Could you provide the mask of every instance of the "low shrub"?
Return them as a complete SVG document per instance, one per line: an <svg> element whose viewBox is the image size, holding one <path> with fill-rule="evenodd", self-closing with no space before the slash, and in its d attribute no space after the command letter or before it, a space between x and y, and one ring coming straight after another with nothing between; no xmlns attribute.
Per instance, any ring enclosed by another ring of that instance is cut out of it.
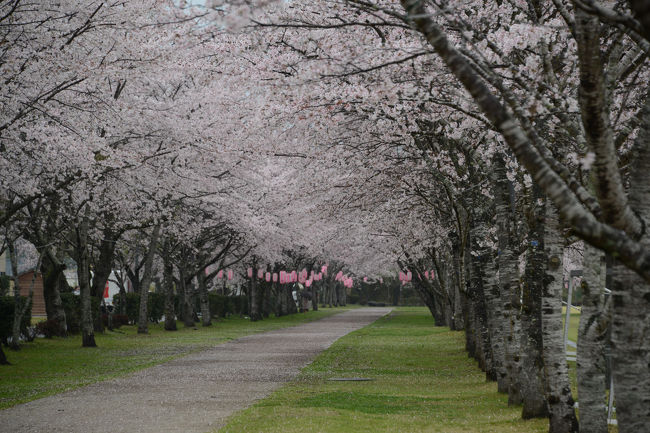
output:
<svg viewBox="0 0 650 433"><path fill-rule="evenodd" d="M59 329L59 322L53 318L48 320L42 321L36 324L35 331L37 335L42 335L47 338L51 338L58 335Z"/></svg>
<svg viewBox="0 0 650 433"><path fill-rule="evenodd" d="M111 314L112 325L112 329L119 329L121 326L129 324L129 320L127 315L117 314ZM104 313L102 316L102 322L104 327L107 328L109 327L109 314Z"/></svg>
<svg viewBox="0 0 650 433"><path fill-rule="evenodd" d="M118 328L124 325L128 325L129 321L128 317L127 315L117 314L113 314L113 327L117 329Z"/></svg>

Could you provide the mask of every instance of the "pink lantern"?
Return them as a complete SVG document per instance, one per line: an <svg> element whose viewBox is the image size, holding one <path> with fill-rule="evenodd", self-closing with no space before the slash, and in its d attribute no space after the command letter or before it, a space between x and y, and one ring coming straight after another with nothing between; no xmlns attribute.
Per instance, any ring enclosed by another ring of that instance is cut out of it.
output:
<svg viewBox="0 0 650 433"><path fill-rule="evenodd" d="M307 280L305 283L306 287L310 287L312 284L312 280L310 279L311 280Z"/></svg>
<svg viewBox="0 0 650 433"><path fill-rule="evenodd" d="M366 277L364 277L363 280L366 284L368 282L368 278Z"/></svg>
<svg viewBox="0 0 650 433"><path fill-rule="evenodd" d="M404 281L405 279L405 274L401 271L399 271L399 281Z"/></svg>
<svg viewBox="0 0 650 433"><path fill-rule="evenodd" d="M328 266L327 265L323 265L321 268L321 270L322 274L328 275L327 274L327 270Z"/></svg>
<svg viewBox="0 0 650 433"><path fill-rule="evenodd" d="M425 271L425 278L428 279L429 279L429 271Z"/></svg>
<svg viewBox="0 0 650 433"><path fill-rule="evenodd" d="M233 272L232 270L228 270L227 274L228 276L227 275L228 280L232 280L233 278Z"/></svg>
<svg viewBox="0 0 650 433"><path fill-rule="evenodd" d="M223 278L223 270L219 270L219 272L217 274L217 278L219 278L219 279Z"/></svg>
<svg viewBox="0 0 650 433"><path fill-rule="evenodd" d="M383 284L383 278L381 277L379 278L380 284Z"/></svg>
<svg viewBox="0 0 650 433"><path fill-rule="evenodd" d="M430 278L433 279L435 278L434 274L434 270L431 270L430 273Z"/></svg>
<svg viewBox="0 0 650 433"><path fill-rule="evenodd" d="M271 280L271 274L270 272L266 272L265 276L265 280L266 282L270 282Z"/></svg>
<svg viewBox="0 0 650 433"><path fill-rule="evenodd" d="M285 284L286 282L285 278L285 274L282 270L279 277L279 280L280 284Z"/></svg>
<svg viewBox="0 0 650 433"><path fill-rule="evenodd" d="M272 277L272 281L275 282L279 281L278 280L278 275L277 273L273 273Z"/></svg>
<svg viewBox="0 0 650 433"><path fill-rule="evenodd" d="M411 271L407 271L406 278L406 280L410 282L412 279L412 275Z"/></svg>
<svg viewBox="0 0 650 433"><path fill-rule="evenodd" d="M249 267L247 270L248 277L251 278L253 275L253 269Z"/></svg>

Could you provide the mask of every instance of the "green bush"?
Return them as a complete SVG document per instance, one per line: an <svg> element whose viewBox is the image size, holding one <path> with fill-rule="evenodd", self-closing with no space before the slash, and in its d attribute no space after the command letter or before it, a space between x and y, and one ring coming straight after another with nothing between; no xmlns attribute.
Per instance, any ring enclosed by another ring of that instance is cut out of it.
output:
<svg viewBox="0 0 650 433"><path fill-rule="evenodd" d="M248 301L246 296L229 296L213 293L209 293L209 300L211 316L214 317L226 317L231 314L237 315L241 314L244 315L248 314Z"/></svg>
<svg viewBox="0 0 650 433"><path fill-rule="evenodd" d="M233 314L233 306L230 297L214 293L208 293L209 300L210 312L212 317L225 317L229 314Z"/></svg>
<svg viewBox="0 0 650 433"><path fill-rule="evenodd" d="M3 297L7 295L10 288L10 286L11 278L6 275L0 275L0 297Z"/></svg>
<svg viewBox="0 0 650 433"><path fill-rule="evenodd" d="M359 302L359 295L357 294L349 294L351 295L347 295L346 303L349 304L358 304Z"/></svg>
<svg viewBox="0 0 650 433"><path fill-rule="evenodd" d="M81 330L81 297L73 293L61 293L60 295L65 313L68 332L71 334L78 334ZM99 310L100 300L95 297L91 297L91 313L94 318L97 315Z"/></svg>
<svg viewBox="0 0 650 433"><path fill-rule="evenodd" d="M165 295L161 293L151 292L148 294L147 307L148 317L150 321L157 323L161 320L164 314ZM126 315L130 323L135 324L139 318L140 294L136 293L126 293ZM113 299L115 311L120 311L120 295L116 294Z"/></svg>
<svg viewBox="0 0 650 433"><path fill-rule="evenodd" d="M15 300L13 296L2 296L0 299L0 339L3 343L7 343L7 338L11 336L12 332L13 324ZM31 324L31 306L30 306L23 317L21 323L21 332L25 335L27 335L27 329ZM27 297L20 296L21 303L27 302Z"/></svg>
<svg viewBox="0 0 650 433"><path fill-rule="evenodd" d="M233 314L242 315L249 315L248 306L248 299L246 295L239 295L237 296L231 296L231 303L233 307Z"/></svg>
<svg viewBox="0 0 650 433"><path fill-rule="evenodd" d="M165 300L165 295L162 293L150 292L148 296L148 312L149 320L157 324L162 318L164 314ZM138 304L139 307L139 301Z"/></svg>
<svg viewBox="0 0 650 433"><path fill-rule="evenodd" d="M42 335L46 338L51 338L58 335L59 331L59 320L50 319L48 320L42 321L36 324L35 329L37 335Z"/></svg>
<svg viewBox="0 0 650 433"><path fill-rule="evenodd" d="M81 307L80 296L70 293L61 293L60 295L65 313L68 332L71 334L79 333L81 328Z"/></svg>

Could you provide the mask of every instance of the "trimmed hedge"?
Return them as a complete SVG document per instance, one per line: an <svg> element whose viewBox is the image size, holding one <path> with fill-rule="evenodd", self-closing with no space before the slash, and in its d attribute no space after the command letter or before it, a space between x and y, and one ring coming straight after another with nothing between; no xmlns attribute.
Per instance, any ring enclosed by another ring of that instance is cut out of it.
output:
<svg viewBox="0 0 650 433"><path fill-rule="evenodd" d="M244 315L248 314L248 302L246 296L226 296L214 293L209 293L210 312L212 317L226 317L233 314L237 315L241 314ZM148 296L148 310L149 320L156 323L160 321L164 315L165 295L162 293L150 292ZM129 323L134 324L138 322L140 299L140 295L135 293L126 293L126 315ZM115 311L120 311L120 297L117 293L113 299ZM176 315L180 313L180 300L178 294L174 298ZM197 297L195 306L196 311L200 311L200 307Z"/></svg>
<svg viewBox="0 0 650 433"><path fill-rule="evenodd" d="M0 340L5 344L12 333L14 313L15 300L13 296L0 296ZM23 317L21 323L21 332L25 335L27 335L27 330L31 325L31 306L30 306ZM21 296L21 302L27 302L27 297Z"/></svg>
<svg viewBox="0 0 650 433"><path fill-rule="evenodd" d="M233 314L237 315L241 314L244 315L248 314L248 301L246 295L238 296L227 296L214 293L209 293L208 296L211 315L213 317L226 317Z"/></svg>

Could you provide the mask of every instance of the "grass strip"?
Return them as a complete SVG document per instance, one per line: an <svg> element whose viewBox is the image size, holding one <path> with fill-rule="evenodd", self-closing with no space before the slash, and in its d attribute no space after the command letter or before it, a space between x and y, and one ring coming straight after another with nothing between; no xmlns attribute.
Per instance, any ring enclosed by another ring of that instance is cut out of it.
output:
<svg viewBox="0 0 650 433"><path fill-rule="evenodd" d="M434 327L432 318L425 308L401 307L394 310L392 314L340 339L301 372L298 378L251 407L234 415L220 433L263 432L374 432L548 432L548 421L544 419L523 421L520 416L521 407L507 407L507 396L496 393L496 383L486 382L484 375L464 351L464 338L462 333ZM363 377L374 379L368 382L332 382L328 378Z"/></svg>
<svg viewBox="0 0 650 433"><path fill-rule="evenodd" d="M172 332L163 330L163 323L149 325L149 334L137 334L137 326L124 326L117 330L95 335L98 348L82 348L80 335L67 338L37 339L31 343L24 343L20 351L4 350L12 366L0 366L0 409L123 375L155 365L247 335L296 325L320 319L348 309L344 308L329 308L281 317L273 317L256 322L237 317L215 320L210 327L185 328L179 321L178 331Z"/></svg>

